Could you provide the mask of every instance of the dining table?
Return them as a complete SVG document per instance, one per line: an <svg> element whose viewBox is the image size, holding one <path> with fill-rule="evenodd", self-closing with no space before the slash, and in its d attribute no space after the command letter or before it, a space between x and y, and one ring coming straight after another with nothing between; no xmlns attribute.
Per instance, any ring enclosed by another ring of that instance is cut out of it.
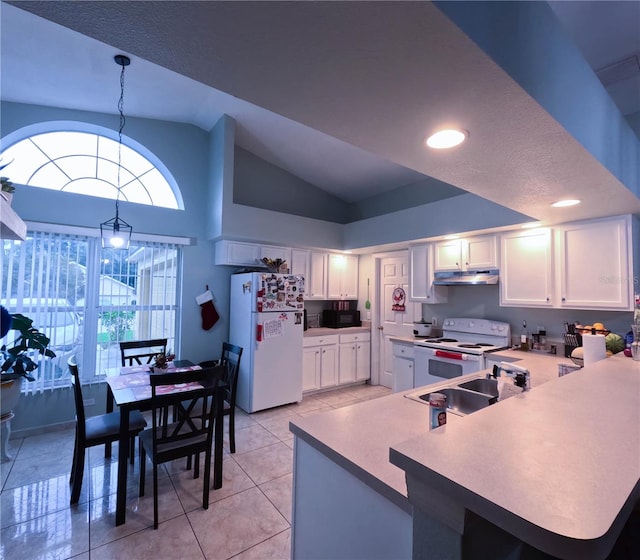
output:
<svg viewBox="0 0 640 560"><path fill-rule="evenodd" d="M116 527L126 522L126 497L129 451L129 415L132 410L149 410L152 404L151 395L150 376L154 373L151 365L135 365L110 368L105 369L107 388L107 412L113 411L115 405L119 407L120 415L120 433L118 449L118 463L116 513ZM216 390L214 400L216 411L214 430L214 445L213 488L218 489L222 487L223 474L222 470L223 440L223 390ZM165 374L175 372L178 386L180 373L203 368L187 360L176 360L158 372ZM225 365L216 365L215 370L214 381L220 389L224 388ZM188 387L181 387L175 390L188 390Z"/></svg>

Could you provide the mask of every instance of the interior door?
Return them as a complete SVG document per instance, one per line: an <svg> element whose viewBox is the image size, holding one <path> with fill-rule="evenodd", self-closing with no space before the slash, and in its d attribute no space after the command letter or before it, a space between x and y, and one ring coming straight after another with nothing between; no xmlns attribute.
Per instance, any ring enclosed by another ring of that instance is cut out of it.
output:
<svg viewBox="0 0 640 560"><path fill-rule="evenodd" d="M391 388L393 377L392 371L393 363L392 344L390 339L394 337L413 337L413 321L421 319L421 304L408 302L409 288L408 259L408 251L401 251L395 256L385 257L380 260L379 299L380 303L379 312L379 344L380 384ZM402 288L406 296L404 302L405 310L401 311L394 309L396 288Z"/></svg>

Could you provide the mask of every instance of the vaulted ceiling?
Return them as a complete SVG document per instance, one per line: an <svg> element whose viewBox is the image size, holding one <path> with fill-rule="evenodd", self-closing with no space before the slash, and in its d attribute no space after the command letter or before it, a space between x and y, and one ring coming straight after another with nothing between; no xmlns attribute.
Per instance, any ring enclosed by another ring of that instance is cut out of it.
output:
<svg viewBox="0 0 640 560"><path fill-rule="evenodd" d="M547 223L640 211L640 200L574 138L513 79L431 2L66 2L17 2L2 2L2 100L114 113L119 90L118 73L112 56L122 51L133 58L127 71L126 110L130 115L191 123L208 130L224 112L236 119L238 145L350 203L383 193L430 176ZM470 130L469 141L453 151L432 152L424 149L424 136L446 123ZM582 198L583 205L559 213L548 205L561 197Z"/></svg>

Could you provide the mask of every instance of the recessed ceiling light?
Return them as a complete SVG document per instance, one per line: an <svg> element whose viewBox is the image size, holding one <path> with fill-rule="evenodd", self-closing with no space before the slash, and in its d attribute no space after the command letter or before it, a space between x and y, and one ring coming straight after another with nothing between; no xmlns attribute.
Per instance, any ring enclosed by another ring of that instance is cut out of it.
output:
<svg viewBox="0 0 640 560"><path fill-rule="evenodd" d="M426 142L427 146L436 149L444 149L453 147L458 145L465 141L469 134L467 131L460 129L445 129L437 132L427 138Z"/></svg>
<svg viewBox="0 0 640 560"><path fill-rule="evenodd" d="M573 206L578 204L582 201L575 199L565 199L567 200L562 200L552 203L551 206L557 208Z"/></svg>

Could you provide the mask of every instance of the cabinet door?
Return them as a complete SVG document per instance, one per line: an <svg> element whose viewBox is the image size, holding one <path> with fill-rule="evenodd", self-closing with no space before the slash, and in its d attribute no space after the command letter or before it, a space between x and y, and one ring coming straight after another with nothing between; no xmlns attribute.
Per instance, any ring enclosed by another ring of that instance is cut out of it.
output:
<svg viewBox="0 0 640 560"><path fill-rule="evenodd" d="M358 256L338 254L329 254L328 259L327 294L327 299L357 299L358 289Z"/></svg>
<svg viewBox="0 0 640 560"><path fill-rule="evenodd" d="M358 256L348 255L346 258L346 265L343 271L342 284L342 292L345 299L358 299Z"/></svg>
<svg viewBox="0 0 640 560"><path fill-rule="evenodd" d="M370 342L356 342L356 381L365 380L370 378Z"/></svg>
<svg viewBox="0 0 640 560"><path fill-rule="evenodd" d="M624 217L571 224L565 225L556 230L559 261L559 306L569 308L615 310L632 310L633 293L633 284L629 258L630 220Z"/></svg>
<svg viewBox="0 0 640 560"><path fill-rule="evenodd" d="M435 271L454 271L462 269L462 240L457 239L439 242L435 244Z"/></svg>
<svg viewBox="0 0 640 560"><path fill-rule="evenodd" d="M321 354L320 381L321 387L335 386L337 384L338 376L338 345L333 345L329 346L324 346L320 348Z"/></svg>
<svg viewBox="0 0 640 560"><path fill-rule="evenodd" d="M320 388L320 371L321 347L310 347L303 349L303 392Z"/></svg>
<svg viewBox="0 0 640 560"><path fill-rule="evenodd" d="M392 392L398 392L414 388L414 360L396 356L393 357L393 373Z"/></svg>
<svg viewBox="0 0 640 560"><path fill-rule="evenodd" d="M342 384L356 381L357 353L357 342L349 342L351 343L340 344L339 355L339 383Z"/></svg>
<svg viewBox="0 0 640 560"><path fill-rule="evenodd" d="M522 232L512 232L502 235L502 242L500 284L500 302L501 306L551 307L553 303L553 254L551 242L551 231L545 228Z"/></svg>
<svg viewBox="0 0 640 560"><path fill-rule="evenodd" d="M327 254L311 250L309 258L309 275L306 281L306 288L305 299L311 299L322 300L327 299L327 290L326 286L327 270Z"/></svg>
<svg viewBox="0 0 640 560"><path fill-rule="evenodd" d="M266 258L273 260L279 259L287 263L287 268L291 268L291 249L286 247L270 246L260 246L259 255L259 260Z"/></svg>
<svg viewBox="0 0 640 560"><path fill-rule="evenodd" d="M409 300L414 302L423 303L446 303L448 299L448 289L444 286L433 286L433 276L431 262L431 246L428 244L421 244L409 247Z"/></svg>
<svg viewBox="0 0 640 560"><path fill-rule="evenodd" d="M305 279L306 284L309 280L308 276L309 272L310 250L292 249L291 254L290 273L294 275L303 275ZM306 288L308 291L308 286Z"/></svg>
<svg viewBox="0 0 640 560"><path fill-rule="evenodd" d="M215 249L215 264L224 265L246 265L255 266L258 260L259 252L259 247L253 244L224 240L216 242Z"/></svg>
<svg viewBox="0 0 640 560"><path fill-rule="evenodd" d="M496 236L491 235L469 238L465 244L464 267L469 270L481 270L494 269L498 267L497 258L497 247Z"/></svg>

